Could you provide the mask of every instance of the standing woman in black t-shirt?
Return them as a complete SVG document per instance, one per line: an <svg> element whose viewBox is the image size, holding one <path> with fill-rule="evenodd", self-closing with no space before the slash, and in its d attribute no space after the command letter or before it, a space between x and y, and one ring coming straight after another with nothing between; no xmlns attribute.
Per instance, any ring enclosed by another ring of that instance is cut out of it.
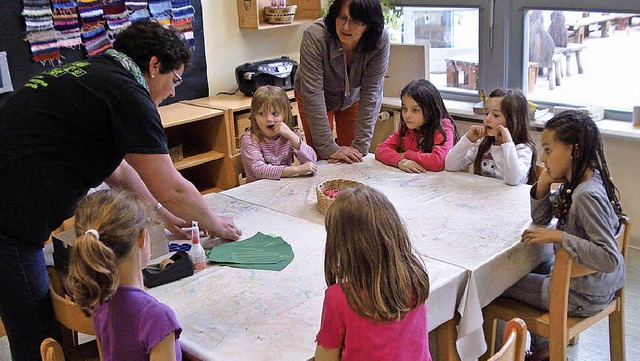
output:
<svg viewBox="0 0 640 361"><path fill-rule="evenodd" d="M210 233L221 238L237 240L242 234L230 218L216 215L205 204L197 189L177 172L168 154L167 142L156 106L173 94L191 57L188 45L178 30L147 21L138 21L120 33L111 49L98 56L50 70L32 78L0 108L0 316L8 334L13 361L40 359L39 346L44 337L60 337L48 296L48 280L42 247L51 232L73 214L77 202L88 190L104 181L111 186L126 188L141 194L151 202L164 205L157 207L172 232L179 233L179 227L196 220Z"/></svg>

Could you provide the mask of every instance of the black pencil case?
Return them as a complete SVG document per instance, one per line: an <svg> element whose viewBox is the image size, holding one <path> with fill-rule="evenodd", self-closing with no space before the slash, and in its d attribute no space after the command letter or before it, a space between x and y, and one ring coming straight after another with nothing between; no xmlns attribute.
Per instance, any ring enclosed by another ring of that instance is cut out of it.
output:
<svg viewBox="0 0 640 361"><path fill-rule="evenodd" d="M167 262L163 261L166 265L161 267L162 264L150 265L143 269L143 279L145 287L151 288L175 281L192 275L194 274L193 264L190 259L187 253L183 251L177 252L169 258L173 262Z"/></svg>

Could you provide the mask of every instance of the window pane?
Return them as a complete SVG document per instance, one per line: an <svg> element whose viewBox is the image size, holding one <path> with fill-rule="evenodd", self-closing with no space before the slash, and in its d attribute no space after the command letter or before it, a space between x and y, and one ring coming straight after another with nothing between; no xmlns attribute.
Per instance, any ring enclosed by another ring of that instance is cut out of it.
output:
<svg viewBox="0 0 640 361"><path fill-rule="evenodd" d="M401 39L395 40L409 44L430 44L428 78L440 89L468 91L470 93L477 93L479 28L479 10L475 8L439 8L417 7L398 7L402 18Z"/></svg>
<svg viewBox="0 0 640 361"><path fill-rule="evenodd" d="M529 56L529 65L525 72L525 78L528 85L528 98L532 100L572 105L590 105L601 106L608 109L629 110L635 105L640 104L640 67L637 62L640 57L640 17L632 17L632 14L614 13L536 10L529 10L528 15L528 48L523 52Z"/></svg>

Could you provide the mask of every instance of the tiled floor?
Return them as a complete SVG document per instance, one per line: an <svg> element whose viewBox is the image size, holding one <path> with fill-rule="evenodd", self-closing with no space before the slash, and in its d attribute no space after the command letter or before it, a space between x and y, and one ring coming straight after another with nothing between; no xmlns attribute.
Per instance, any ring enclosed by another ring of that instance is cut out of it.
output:
<svg viewBox="0 0 640 361"><path fill-rule="evenodd" d="M635 306L640 298L640 250L630 248L627 263L626 306L626 350L627 360L636 360L640 359L640 322L640 307ZM568 361L602 361L609 360L608 331L608 324L606 318L581 334L578 345L569 347L569 352ZM0 361L10 361L7 338L3 336L0 340Z"/></svg>

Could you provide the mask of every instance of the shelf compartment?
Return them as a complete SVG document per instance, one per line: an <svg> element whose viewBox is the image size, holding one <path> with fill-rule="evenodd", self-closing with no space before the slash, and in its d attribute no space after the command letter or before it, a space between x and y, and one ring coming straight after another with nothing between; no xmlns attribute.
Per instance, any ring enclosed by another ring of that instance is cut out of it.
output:
<svg viewBox="0 0 640 361"><path fill-rule="evenodd" d="M225 158L225 154L215 151L210 151L208 152L202 153L187 157L177 162L174 162L174 165L177 170L181 170L192 167L211 161Z"/></svg>
<svg viewBox="0 0 640 361"><path fill-rule="evenodd" d="M213 161L210 161L191 167L179 170L179 171L185 178L190 180L202 194L217 192L226 188L221 186L221 184L225 183L223 177L221 177L221 173L224 168L223 160L217 160Z"/></svg>

